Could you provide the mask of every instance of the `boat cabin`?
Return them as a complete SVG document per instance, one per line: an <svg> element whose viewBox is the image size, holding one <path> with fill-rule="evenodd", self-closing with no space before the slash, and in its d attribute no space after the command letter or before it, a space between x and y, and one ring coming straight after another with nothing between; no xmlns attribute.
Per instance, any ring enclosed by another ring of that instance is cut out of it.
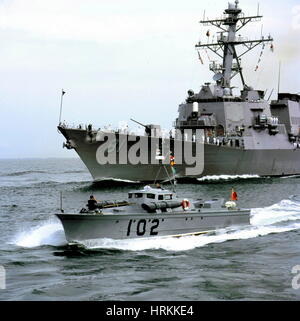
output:
<svg viewBox="0 0 300 321"><path fill-rule="evenodd" d="M160 188L153 188L147 185L141 190L130 191L128 194L128 198L130 202L140 203L144 203L160 201L168 201L176 199L176 193L173 192L169 190L167 190Z"/></svg>

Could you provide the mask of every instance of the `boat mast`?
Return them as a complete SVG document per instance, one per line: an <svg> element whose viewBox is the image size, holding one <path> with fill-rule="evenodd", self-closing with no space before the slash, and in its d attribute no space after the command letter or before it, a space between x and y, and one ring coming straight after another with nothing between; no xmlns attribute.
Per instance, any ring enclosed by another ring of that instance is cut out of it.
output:
<svg viewBox="0 0 300 321"><path fill-rule="evenodd" d="M258 45L265 42L272 42L273 40L270 35L265 39L262 35L260 39L250 40L241 37L240 34L237 38L236 33L245 26L248 22L255 21L260 21L262 15L250 16L245 17L242 11L238 6L239 1L235 0L235 4L229 3L228 8L224 10L224 15L221 19L207 20L201 20L200 23L206 26L213 25L221 30L215 42L203 44L200 42L194 46L198 49L208 48L222 59L222 64L217 64L215 61L210 64L210 70L219 75L216 79L223 88L230 88L231 79L236 75L240 73L241 80L244 88L247 88L243 75L240 61L242 56ZM235 47L242 44L245 50L238 55ZM233 63L234 59L236 63Z"/></svg>

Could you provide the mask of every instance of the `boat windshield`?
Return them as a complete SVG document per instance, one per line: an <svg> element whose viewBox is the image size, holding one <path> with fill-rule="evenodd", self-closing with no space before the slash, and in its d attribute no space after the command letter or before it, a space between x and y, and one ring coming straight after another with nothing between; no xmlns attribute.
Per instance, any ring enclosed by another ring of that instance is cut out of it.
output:
<svg viewBox="0 0 300 321"><path fill-rule="evenodd" d="M142 198L143 197L143 193L128 193L128 198Z"/></svg>
<svg viewBox="0 0 300 321"><path fill-rule="evenodd" d="M147 194L147 198L154 199L155 199L155 194Z"/></svg>
<svg viewBox="0 0 300 321"><path fill-rule="evenodd" d="M143 197L143 193L134 193L134 197L137 198L142 198Z"/></svg>
<svg viewBox="0 0 300 321"><path fill-rule="evenodd" d="M172 200L173 198L172 194L164 194L166 195L161 194L158 196L158 200Z"/></svg>

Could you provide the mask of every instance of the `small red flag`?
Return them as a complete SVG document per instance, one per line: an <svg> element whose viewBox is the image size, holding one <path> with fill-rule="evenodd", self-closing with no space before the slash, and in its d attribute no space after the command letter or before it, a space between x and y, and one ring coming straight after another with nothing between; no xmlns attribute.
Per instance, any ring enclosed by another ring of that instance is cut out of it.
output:
<svg viewBox="0 0 300 321"><path fill-rule="evenodd" d="M234 189L232 189L231 196L231 200L233 201L237 201L237 194Z"/></svg>

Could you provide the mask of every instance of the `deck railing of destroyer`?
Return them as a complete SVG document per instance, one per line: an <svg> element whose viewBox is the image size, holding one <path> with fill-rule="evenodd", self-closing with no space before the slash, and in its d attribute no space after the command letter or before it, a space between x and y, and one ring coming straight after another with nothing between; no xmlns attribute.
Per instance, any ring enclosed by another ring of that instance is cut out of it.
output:
<svg viewBox="0 0 300 321"><path fill-rule="evenodd" d="M223 146L227 147L232 148L244 149L244 142L242 137L234 136L213 136L203 135L200 140L206 144L212 145ZM65 128L77 130L88 131L89 129L96 132L100 131L110 133L114 133L141 136L147 136L145 132L139 131L129 130L129 128L119 128L115 129L109 126L100 127L96 129L97 128L88 127L92 125L81 125L83 124L76 125L74 124L70 125L65 122L60 124L60 126ZM176 137L176 134L174 130L162 130L159 138L166 139L179 139L179 137ZM196 141L193 137L190 140L187 135L183 135L182 138L185 141Z"/></svg>

